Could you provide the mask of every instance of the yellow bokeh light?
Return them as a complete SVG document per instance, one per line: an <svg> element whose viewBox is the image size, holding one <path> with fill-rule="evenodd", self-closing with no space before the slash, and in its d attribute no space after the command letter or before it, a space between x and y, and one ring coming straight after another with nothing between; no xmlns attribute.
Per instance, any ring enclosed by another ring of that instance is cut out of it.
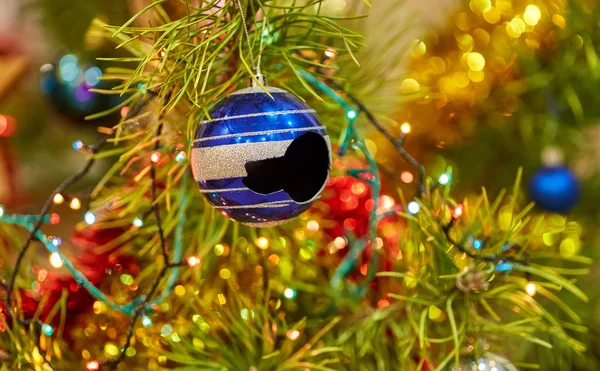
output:
<svg viewBox="0 0 600 371"><path fill-rule="evenodd" d="M115 345L111 343L107 343L104 348L104 352L110 356L117 356L119 353L119 348Z"/></svg>
<svg viewBox="0 0 600 371"><path fill-rule="evenodd" d="M224 295L222 294L218 294L217 297L218 301L220 305L224 305L228 302L227 301Z"/></svg>
<svg viewBox="0 0 600 371"><path fill-rule="evenodd" d="M54 196L53 201L56 204L62 204L64 201L64 197L59 193L58 193Z"/></svg>
<svg viewBox="0 0 600 371"><path fill-rule="evenodd" d="M561 242L560 247L559 246L561 256L568 258L569 257L575 256L578 252L580 247L580 241L572 238L566 238Z"/></svg>
<svg viewBox="0 0 600 371"><path fill-rule="evenodd" d="M526 25L524 21L518 17L514 17L506 26L506 30L509 35L510 36L514 38L518 38L524 33L526 29Z"/></svg>
<svg viewBox="0 0 600 371"><path fill-rule="evenodd" d="M269 246L269 240L265 237L259 237L255 242L256 245L261 249L267 249Z"/></svg>
<svg viewBox="0 0 600 371"><path fill-rule="evenodd" d="M346 239L343 237L336 237L334 241L334 243L335 247L339 250L344 248L347 244Z"/></svg>
<svg viewBox="0 0 600 371"><path fill-rule="evenodd" d="M362 183L354 183L351 187L351 192L356 195L360 195L364 194L367 190L366 186Z"/></svg>
<svg viewBox="0 0 600 371"><path fill-rule="evenodd" d="M469 70L468 75L471 81L478 83L478 82L482 82L485 78L485 74L483 71L479 71Z"/></svg>
<svg viewBox="0 0 600 371"><path fill-rule="evenodd" d="M401 129L400 127L402 133L406 134L410 133L411 129L411 125L407 122L406 122L401 125Z"/></svg>
<svg viewBox="0 0 600 371"><path fill-rule="evenodd" d="M485 12L484 11L483 16L486 21L491 24L495 24L499 22L501 19L501 15L500 11L496 8L491 8Z"/></svg>
<svg viewBox="0 0 600 371"><path fill-rule="evenodd" d="M457 43L460 49L464 52L468 52L472 51L474 44L474 40L472 36L468 34L460 34L455 37L457 41Z"/></svg>
<svg viewBox="0 0 600 371"><path fill-rule="evenodd" d="M416 93L420 91L420 85L417 80L410 78L408 78L403 80L400 86L400 92L404 94L409 94Z"/></svg>
<svg viewBox="0 0 600 371"><path fill-rule="evenodd" d="M275 265L279 265L278 264L280 260L279 256L275 254L271 254L268 258L268 260L271 264Z"/></svg>
<svg viewBox="0 0 600 371"><path fill-rule="evenodd" d="M223 244L218 244L214 246L214 251L215 255L220 256L224 254L225 248Z"/></svg>
<svg viewBox="0 0 600 371"><path fill-rule="evenodd" d="M95 301L93 305L93 310L95 314L99 314L103 312L104 307L103 303L99 301Z"/></svg>
<svg viewBox="0 0 600 371"><path fill-rule="evenodd" d="M231 273L229 269L225 268L224 268L220 270L219 274L221 278L226 280L230 278L231 277Z"/></svg>
<svg viewBox="0 0 600 371"><path fill-rule="evenodd" d="M181 296L185 295L186 291L185 287L182 285L177 285L174 290L176 295L181 297Z"/></svg>
<svg viewBox="0 0 600 371"><path fill-rule="evenodd" d="M415 46L412 51L411 55L414 57L419 57L423 56L426 52L427 48L425 43L421 41L415 40Z"/></svg>
<svg viewBox="0 0 600 371"><path fill-rule="evenodd" d="M315 232L319 230L319 224L317 221L313 220L312 220L307 223L307 229L310 231Z"/></svg>
<svg viewBox="0 0 600 371"><path fill-rule="evenodd" d="M300 333L299 331L294 329L295 330L290 330L287 332L287 336L290 340L294 341L298 339L300 337Z"/></svg>
<svg viewBox="0 0 600 371"><path fill-rule="evenodd" d="M385 212L390 210L394 207L395 201L391 196L386 195L382 195L380 199L379 206L380 204L380 211Z"/></svg>
<svg viewBox="0 0 600 371"><path fill-rule="evenodd" d="M435 321L441 318L443 314L442 310L436 306L435 305L431 305L429 308L428 315L429 319Z"/></svg>
<svg viewBox="0 0 600 371"><path fill-rule="evenodd" d="M407 276L405 277L404 278L404 283L408 288L412 288L416 287L417 283L417 279L411 276Z"/></svg>
<svg viewBox="0 0 600 371"><path fill-rule="evenodd" d="M444 60L441 58L436 56L429 59L429 67L434 73L439 74L445 72L446 68L446 64Z"/></svg>
<svg viewBox="0 0 600 371"><path fill-rule="evenodd" d="M552 22L557 26L561 28L563 28L566 26L566 22L564 17L560 15L556 14L552 16Z"/></svg>
<svg viewBox="0 0 600 371"><path fill-rule="evenodd" d="M523 17L525 21L528 25L533 26L537 25L541 17L541 12L539 8L537 6L533 5L528 5L524 13L524 17Z"/></svg>
<svg viewBox="0 0 600 371"><path fill-rule="evenodd" d="M71 200L70 204L70 208L74 210L79 210L81 207L81 201L76 197L75 197Z"/></svg>
<svg viewBox="0 0 600 371"><path fill-rule="evenodd" d="M465 72L460 71L455 73L452 76L452 81L455 86L459 88L466 88L469 84L470 80L467 73Z"/></svg>
<svg viewBox="0 0 600 371"><path fill-rule="evenodd" d="M485 65L485 58L479 53L474 52L469 54L467 58L467 63L470 69L474 71L481 71L484 69Z"/></svg>
<svg viewBox="0 0 600 371"><path fill-rule="evenodd" d="M55 252L50 255L50 262L53 267L58 268L62 267L63 266L63 262L59 254L60 253Z"/></svg>
<svg viewBox="0 0 600 371"><path fill-rule="evenodd" d="M400 179L401 177L402 182L409 184L410 183L414 180L414 178L413 174L408 171L403 171L401 174Z"/></svg>
<svg viewBox="0 0 600 371"><path fill-rule="evenodd" d="M531 282L529 283L528 283L526 287L526 291L528 295L533 297L536 293L537 289L535 284Z"/></svg>
<svg viewBox="0 0 600 371"><path fill-rule="evenodd" d="M491 0L471 0L470 3L470 7L473 12L478 13L482 13L488 10L492 7Z"/></svg>
<svg viewBox="0 0 600 371"><path fill-rule="evenodd" d="M542 236L542 240L545 245L550 246L554 245L556 243L557 239L557 235L552 233L544 233Z"/></svg>
<svg viewBox="0 0 600 371"><path fill-rule="evenodd" d="M505 14L505 15L510 13L512 9L512 0L496 0L495 6L501 14Z"/></svg>

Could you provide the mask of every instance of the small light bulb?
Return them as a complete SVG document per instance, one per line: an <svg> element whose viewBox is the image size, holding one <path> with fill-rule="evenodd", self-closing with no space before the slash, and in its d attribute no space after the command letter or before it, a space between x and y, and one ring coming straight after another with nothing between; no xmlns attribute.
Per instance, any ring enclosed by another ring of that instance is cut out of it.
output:
<svg viewBox="0 0 600 371"><path fill-rule="evenodd" d="M48 336L52 336L54 332L54 328L50 325L48 324L43 324L41 328L43 333Z"/></svg>
<svg viewBox="0 0 600 371"><path fill-rule="evenodd" d="M438 180L441 185L445 185L449 183L451 179L449 175L445 173L441 175L440 176Z"/></svg>
<svg viewBox="0 0 600 371"><path fill-rule="evenodd" d="M60 215L56 213L52 213L49 218L50 223L54 225L59 224L61 220Z"/></svg>
<svg viewBox="0 0 600 371"><path fill-rule="evenodd" d="M159 152L155 152L150 156L150 160L154 163L158 163L159 162L161 158L161 154Z"/></svg>
<svg viewBox="0 0 600 371"><path fill-rule="evenodd" d="M269 241L268 239L264 237L259 237L255 242L258 247L264 250L265 248L266 250L269 246Z"/></svg>
<svg viewBox="0 0 600 371"><path fill-rule="evenodd" d="M79 140L72 143L72 146L75 150L80 151L84 146L83 142L80 140Z"/></svg>
<svg viewBox="0 0 600 371"><path fill-rule="evenodd" d="M187 258L187 262L188 266L193 267L198 265L199 263L200 265L200 260L198 257L192 256Z"/></svg>
<svg viewBox="0 0 600 371"><path fill-rule="evenodd" d="M89 211L85 213L84 217L84 221L89 225L91 225L95 223L96 221L96 217L94 213Z"/></svg>
<svg viewBox="0 0 600 371"><path fill-rule="evenodd" d="M142 321L143 326L146 327L150 327L152 324L152 319L148 316L143 316Z"/></svg>
<svg viewBox="0 0 600 371"><path fill-rule="evenodd" d="M332 48L328 48L324 53L328 58L334 58L336 55L336 50Z"/></svg>
<svg viewBox="0 0 600 371"><path fill-rule="evenodd" d="M401 125L401 132L405 134L407 134L411 132L411 125L407 122L406 122Z"/></svg>
<svg viewBox="0 0 600 371"><path fill-rule="evenodd" d="M408 212L413 215L414 215L418 213L420 209L420 205L415 201L411 201L407 206Z"/></svg>
<svg viewBox="0 0 600 371"><path fill-rule="evenodd" d="M529 282L526 287L526 290L527 294L533 297L536 293L537 291L536 286L533 282Z"/></svg>
<svg viewBox="0 0 600 371"><path fill-rule="evenodd" d="M100 365L98 361L92 360L94 361L91 361L87 362L86 367L87 370L90 371L98 371L100 367Z"/></svg>
<svg viewBox="0 0 600 371"><path fill-rule="evenodd" d="M381 211L388 211L392 209L395 203L395 200L391 197L387 195L382 195L380 199L380 206L383 210Z"/></svg>
<svg viewBox="0 0 600 371"><path fill-rule="evenodd" d="M290 330L287 332L287 336L290 340L294 341L297 340L300 336L300 332L297 330Z"/></svg>
<svg viewBox="0 0 600 371"><path fill-rule="evenodd" d="M351 110L349 110L348 112L347 110L346 116L347 114L348 119L352 120L356 118L357 114L355 111Z"/></svg>
<svg viewBox="0 0 600 371"><path fill-rule="evenodd" d="M132 221L133 226L137 227L138 228L142 227L143 225L143 221L139 217L135 217L137 218L134 218L133 223Z"/></svg>
<svg viewBox="0 0 600 371"><path fill-rule="evenodd" d="M54 196L53 201L56 204L62 204L64 201L64 197L59 193L58 193Z"/></svg>
<svg viewBox="0 0 600 371"><path fill-rule="evenodd" d="M186 154L183 150L176 155L175 159L177 162L181 162L186 159Z"/></svg>
<svg viewBox="0 0 600 371"><path fill-rule="evenodd" d="M1 204L0 206L0 216L1 218L4 214L4 208Z"/></svg>
<svg viewBox="0 0 600 371"><path fill-rule="evenodd" d="M481 240L477 240L473 241L473 247L476 251L477 250L481 249L483 244Z"/></svg>
<svg viewBox="0 0 600 371"><path fill-rule="evenodd" d="M334 240L334 244L336 248L337 249L339 250L344 248L347 244L347 242L345 238L340 236L341 237L336 237Z"/></svg>
<svg viewBox="0 0 600 371"><path fill-rule="evenodd" d="M51 240L51 244L56 247L60 246L62 243L62 242L61 238L57 237L52 237Z"/></svg>
<svg viewBox="0 0 600 371"><path fill-rule="evenodd" d="M58 252L53 252L50 256L50 262L53 267L58 268L62 267L63 263L63 262Z"/></svg>
<svg viewBox="0 0 600 371"><path fill-rule="evenodd" d="M455 209L453 215L453 216L455 219L461 217L463 213L463 207L462 205L458 205Z"/></svg>
<svg viewBox="0 0 600 371"><path fill-rule="evenodd" d="M71 201L69 207L74 210L79 210L81 207L81 201L76 197L74 197Z"/></svg>
<svg viewBox="0 0 600 371"><path fill-rule="evenodd" d="M291 288L286 288L284 291L284 296L288 299L293 299L296 295L296 291Z"/></svg>
<svg viewBox="0 0 600 371"><path fill-rule="evenodd" d="M403 171L400 177L402 181L403 182L407 184L413 182L414 178L413 174L408 171Z"/></svg>

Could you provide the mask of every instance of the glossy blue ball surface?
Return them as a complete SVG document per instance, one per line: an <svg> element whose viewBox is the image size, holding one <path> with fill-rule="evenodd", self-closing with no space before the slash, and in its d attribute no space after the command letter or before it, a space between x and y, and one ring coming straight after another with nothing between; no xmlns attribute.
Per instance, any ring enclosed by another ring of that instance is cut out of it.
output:
<svg viewBox="0 0 600 371"><path fill-rule="evenodd" d="M580 187L579 183L572 172L568 169L563 167L545 167L538 171L531 180L529 186L529 192L531 197L535 202L537 206L547 211L562 213L566 213L575 206L580 196Z"/></svg>
<svg viewBox="0 0 600 371"><path fill-rule="evenodd" d="M254 226L270 226L283 223L305 211L319 194L325 184L331 161L331 148L325 127L319 122L315 112L294 96L284 90L268 87L271 97L259 88L244 89L231 94L210 110L210 119L201 122L197 132L191 157L194 176L201 191L212 205L226 215L237 221ZM315 176L318 180L313 197L298 201L277 185L287 180L279 177L290 177L291 166L298 164L298 171L307 171L307 163L299 163L298 149L306 152L306 157L312 161L311 155L315 152L324 153L326 157L320 156L313 175L309 166L307 177ZM261 189L273 188L268 191L258 191L248 179L252 170L251 163L266 163L262 169L263 179L258 179ZM286 158L295 147L295 159L284 169L277 168L277 160ZM310 135L308 147L299 145L299 138L304 141ZM269 159L275 159L272 167Z"/></svg>

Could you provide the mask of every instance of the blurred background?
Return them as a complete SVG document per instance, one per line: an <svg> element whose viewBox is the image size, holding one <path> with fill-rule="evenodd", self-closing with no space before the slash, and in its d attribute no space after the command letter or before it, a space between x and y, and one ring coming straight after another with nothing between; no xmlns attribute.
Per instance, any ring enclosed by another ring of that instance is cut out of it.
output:
<svg viewBox="0 0 600 371"><path fill-rule="evenodd" d="M403 123L410 122L412 134L406 148L424 163L433 177L452 166L454 191L463 197L480 191L483 185L491 195L512 183L518 168L522 166L526 183L547 168L542 155L547 148L545 162L563 157L564 167L581 184L581 198L574 189L563 198L573 198L573 206L558 210L556 224L576 220L577 232L546 243L567 256L580 254L593 259L592 273L578 281L591 300L588 304L572 301L573 308L591 329L586 340L592 350L583 356L564 351L572 368L591 370L599 368L600 291L595 283L600 277L600 61L597 54L600 43L600 11L595 0L428 0L382 1L369 8L359 1L325 0L327 13L340 14L364 12L372 16L355 24L367 37L367 46L358 57L363 67L352 76L352 84L369 107L390 119L386 123L400 131ZM71 147L78 141L94 143L99 127L115 125L115 116L85 121L85 117L117 105L123 98L115 95L105 96L92 92L107 63L96 58L119 56L113 45L90 27L94 17L111 24L121 24L146 5L144 0L2 0L0 15L0 204L24 213L34 212L59 182L79 169L86 159ZM399 179L408 186L415 180L393 148L376 133L367 132L369 147L377 156L387 179ZM82 218L79 205L68 202L59 207L73 212L62 212L64 233ZM78 188L82 195L96 183L110 164L101 163Z"/></svg>

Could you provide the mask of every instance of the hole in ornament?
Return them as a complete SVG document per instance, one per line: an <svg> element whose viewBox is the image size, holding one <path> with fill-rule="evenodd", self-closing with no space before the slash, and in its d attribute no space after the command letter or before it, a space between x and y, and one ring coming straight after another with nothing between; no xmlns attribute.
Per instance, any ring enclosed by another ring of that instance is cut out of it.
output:
<svg viewBox="0 0 600 371"><path fill-rule="evenodd" d="M269 194L282 190L288 194L292 200L298 203L305 203L311 201L322 189L327 179L330 165L329 161L329 149L326 141L319 133L308 132L295 139L287 149L284 157L272 158L258 161L248 162L245 166L248 176L243 179L243 184L251 190L260 194Z"/></svg>

